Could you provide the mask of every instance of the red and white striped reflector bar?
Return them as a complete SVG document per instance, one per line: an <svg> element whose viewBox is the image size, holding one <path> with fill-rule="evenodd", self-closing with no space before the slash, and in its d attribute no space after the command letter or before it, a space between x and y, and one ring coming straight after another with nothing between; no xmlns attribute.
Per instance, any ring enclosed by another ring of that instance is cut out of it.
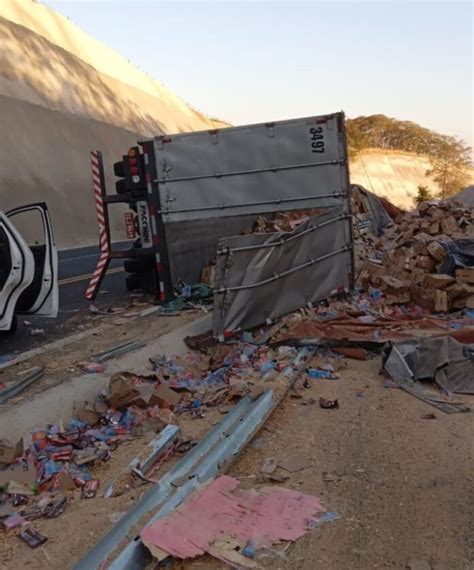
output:
<svg viewBox="0 0 474 570"><path fill-rule="evenodd" d="M86 299L94 299L97 294L100 283L107 269L109 261L110 245L108 240L108 236L106 228L104 206L101 170L103 165L100 162L98 151L91 151L91 161L93 188L96 208L97 218L99 229L99 243L101 254L95 270L87 288L85 295Z"/></svg>
<svg viewBox="0 0 474 570"><path fill-rule="evenodd" d="M109 260L109 256L108 252L103 252L100 257L93 275L90 281L87 289L85 295L86 299L94 299L97 293L98 286L100 281L102 277L102 273L106 271L108 264Z"/></svg>
<svg viewBox="0 0 474 570"><path fill-rule="evenodd" d="M97 151L91 151L91 160L92 172L93 186L96 208L97 218L99 229L99 238L100 250L103 252L108 252L109 250L105 220L103 196L99 159Z"/></svg>

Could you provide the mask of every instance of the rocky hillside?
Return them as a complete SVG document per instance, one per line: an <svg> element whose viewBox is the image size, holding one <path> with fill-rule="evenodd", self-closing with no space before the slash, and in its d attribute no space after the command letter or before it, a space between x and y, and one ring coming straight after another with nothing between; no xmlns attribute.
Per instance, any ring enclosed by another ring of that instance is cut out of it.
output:
<svg viewBox="0 0 474 570"><path fill-rule="evenodd" d="M198 130L215 127L215 122L192 109L168 89L139 70L113 51L90 37L68 20L45 6L29 0L0 0L0 34L2 45L0 52L0 129L2 133L2 152L0 158L1 209L5 210L23 203L41 200L48 202L52 211L58 244L62 247L97 243L95 213L90 180L89 151L93 148L101 148L108 166L140 137L167 132ZM123 229L119 213L114 217L116 230Z"/></svg>

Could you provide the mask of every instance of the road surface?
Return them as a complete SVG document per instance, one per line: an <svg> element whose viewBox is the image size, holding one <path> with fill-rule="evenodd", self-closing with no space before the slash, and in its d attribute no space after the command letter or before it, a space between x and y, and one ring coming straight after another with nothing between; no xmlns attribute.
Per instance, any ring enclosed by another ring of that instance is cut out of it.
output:
<svg viewBox="0 0 474 570"><path fill-rule="evenodd" d="M98 247L94 246L59 251L59 313L57 319L50 319L25 315L19 316L17 332L13 335L3 335L0 339L0 356L26 350L44 343L56 337L55 333L58 327L80 311L89 309L90 303L84 296L88 283L95 269L99 254ZM102 299L113 304L114 300L118 300L126 294L123 264L122 260L113 260L110 265L97 300L100 304ZM45 331L37 335L32 335L32 330L37 329ZM127 243L113 245L118 248L126 247Z"/></svg>

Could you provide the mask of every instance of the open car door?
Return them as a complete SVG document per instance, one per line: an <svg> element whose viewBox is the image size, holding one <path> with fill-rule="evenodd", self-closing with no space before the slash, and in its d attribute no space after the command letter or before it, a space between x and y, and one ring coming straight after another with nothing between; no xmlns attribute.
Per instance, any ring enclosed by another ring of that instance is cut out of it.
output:
<svg viewBox="0 0 474 570"><path fill-rule="evenodd" d="M46 203L36 203L11 210L5 214L9 220L23 237L33 257L34 265L34 272L33 279L17 300L15 313L22 314L28 313L48 317L56 317L58 312L58 256L48 209Z"/></svg>
<svg viewBox="0 0 474 570"><path fill-rule="evenodd" d="M4 213L0 211L0 331L9 331L14 329L15 320L14 315L17 303L20 297L32 283L34 278L34 259L33 254L21 235Z"/></svg>

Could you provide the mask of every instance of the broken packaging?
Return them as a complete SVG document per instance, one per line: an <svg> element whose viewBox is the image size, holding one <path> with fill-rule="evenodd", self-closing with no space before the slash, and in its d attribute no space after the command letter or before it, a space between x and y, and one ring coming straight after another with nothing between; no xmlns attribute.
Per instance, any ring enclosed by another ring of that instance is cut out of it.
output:
<svg viewBox="0 0 474 570"><path fill-rule="evenodd" d="M48 539L33 528L32 527L28 527L18 535L25 542L33 549L38 547L45 543Z"/></svg>
<svg viewBox="0 0 474 570"><path fill-rule="evenodd" d="M334 409L339 408L339 403L337 399L333 400L325 399L327 398L320 397L319 402L319 406L324 409Z"/></svg>

